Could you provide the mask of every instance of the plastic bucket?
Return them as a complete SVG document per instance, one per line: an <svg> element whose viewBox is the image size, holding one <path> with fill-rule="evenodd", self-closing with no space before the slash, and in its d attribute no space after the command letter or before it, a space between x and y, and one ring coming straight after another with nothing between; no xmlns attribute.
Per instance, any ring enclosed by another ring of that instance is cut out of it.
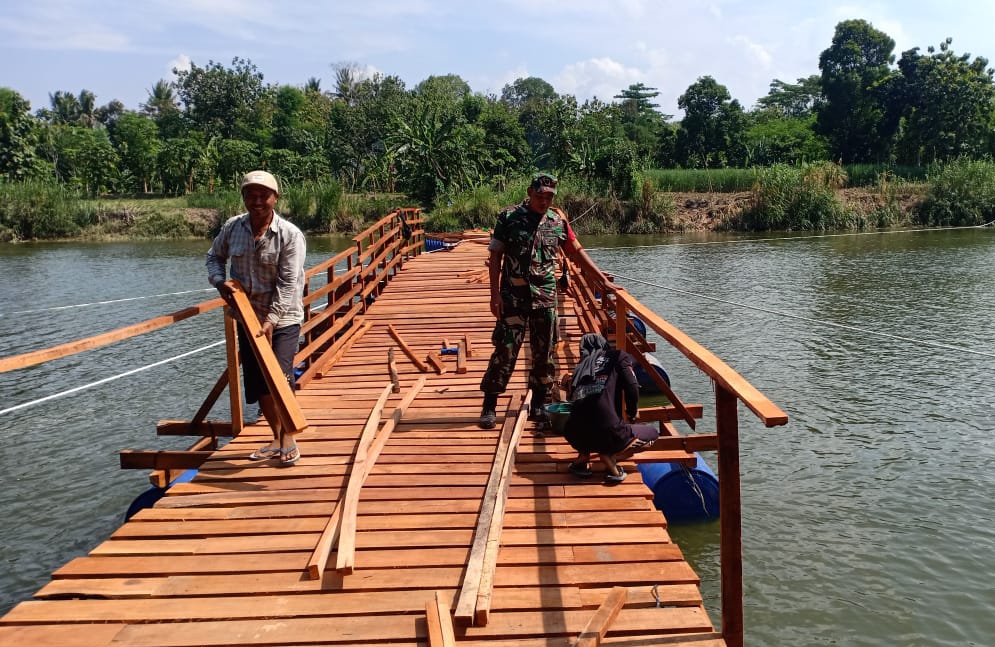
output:
<svg viewBox="0 0 995 647"><path fill-rule="evenodd" d="M545 408L550 420L551 429L554 434L562 435L564 431L567 419L571 410L571 402L558 402L546 405Z"/></svg>

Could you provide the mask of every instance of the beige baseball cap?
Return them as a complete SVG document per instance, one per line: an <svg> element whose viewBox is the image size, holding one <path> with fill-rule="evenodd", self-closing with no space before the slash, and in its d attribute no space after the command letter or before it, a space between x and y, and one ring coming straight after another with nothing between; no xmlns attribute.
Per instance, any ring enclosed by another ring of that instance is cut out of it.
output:
<svg viewBox="0 0 995 647"><path fill-rule="evenodd" d="M279 186L275 177L268 172L261 170L256 170L250 172L244 176L241 182L241 190L250 185L259 185L267 188L279 195Z"/></svg>

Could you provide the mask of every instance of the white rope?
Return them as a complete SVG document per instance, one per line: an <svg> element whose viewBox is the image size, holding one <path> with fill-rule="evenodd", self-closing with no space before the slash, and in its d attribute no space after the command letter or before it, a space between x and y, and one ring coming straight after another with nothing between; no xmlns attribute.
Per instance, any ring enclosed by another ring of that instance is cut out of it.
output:
<svg viewBox="0 0 995 647"><path fill-rule="evenodd" d="M36 400L19 404L5 409L0 410L0 415L2 415L25 408L91 388L165 364L175 361L225 343L224 339L222 340L182 354L164 360L122 373L118 375L106 378L84 385L46 396Z"/></svg>
<svg viewBox="0 0 995 647"><path fill-rule="evenodd" d="M757 311L806 322L839 328L850 331L882 337L905 342L982 356L991 358L995 358L995 354L977 350L935 342L916 339L865 329L838 323L820 320L784 312L772 310L691 292L676 288L668 287L613 273L615 277L661 289L679 293L690 296Z"/></svg>
<svg viewBox="0 0 995 647"><path fill-rule="evenodd" d="M146 299L170 296L174 296L209 291L214 291L213 287L200 290L191 290L178 292L117 299L98 302L59 306L39 309L18 311L7 313L0 313L0 317L29 314L68 309L111 304Z"/></svg>
<svg viewBox="0 0 995 647"><path fill-rule="evenodd" d="M616 250L649 249L665 247L697 246L708 245L754 243L766 243L795 240L877 235L932 232L984 228L992 225L995 221L980 225L952 227L941 227L885 231L854 232L835 234L816 234L803 236L756 238L710 241L664 243L666 244L608 247L585 247L585 251L605 251Z"/></svg>

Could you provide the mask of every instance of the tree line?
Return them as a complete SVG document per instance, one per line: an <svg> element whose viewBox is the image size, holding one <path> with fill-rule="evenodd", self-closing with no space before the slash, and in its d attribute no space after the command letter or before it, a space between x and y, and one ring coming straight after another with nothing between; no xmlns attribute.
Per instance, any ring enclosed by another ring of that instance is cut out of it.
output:
<svg viewBox="0 0 995 647"><path fill-rule="evenodd" d="M995 152L995 83L986 58L954 53L951 38L923 52L918 46L895 56L893 39L864 20L845 20L836 26L832 42L819 56L819 73L790 82L775 79L754 108L746 109L711 75L699 78L678 98L681 120L658 111L657 89L636 82L607 101L560 94L543 78L520 78L504 87L499 96L476 93L457 75L430 76L411 88L395 75L362 76L358 64L337 64L333 87L326 91L313 76L303 87L268 83L250 60L234 58L229 66L214 61L175 71L175 80L155 82L138 110L129 110L117 99L99 106L93 93L57 91L50 95L50 105L35 111L14 89L0 87L0 178L7 182L49 178L88 194L153 192L173 195L233 187L246 168L266 167L289 183L338 181L347 192L403 193L430 207L441 199L482 186L499 187L538 169L553 170L589 192L629 199L639 192L638 173L649 168L736 168L828 160L843 164L873 163L921 165L961 158L986 159Z"/></svg>

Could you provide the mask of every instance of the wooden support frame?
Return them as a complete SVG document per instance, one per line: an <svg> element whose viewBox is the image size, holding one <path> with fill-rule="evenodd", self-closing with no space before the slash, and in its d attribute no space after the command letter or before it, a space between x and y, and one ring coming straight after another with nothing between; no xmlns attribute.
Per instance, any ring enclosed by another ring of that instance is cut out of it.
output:
<svg viewBox="0 0 995 647"><path fill-rule="evenodd" d="M160 420L157 425L156 431L158 436L200 436L223 437L231 437L235 435L231 422L205 421L196 425L192 422L172 420Z"/></svg>
<svg viewBox="0 0 995 647"><path fill-rule="evenodd" d="M122 450L119 454L121 469L149 469L158 470L181 469L198 469L214 452L210 450L201 451L162 450Z"/></svg>
<svg viewBox="0 0 995 647"><path fill-rule="evenodd" d="M236 323L226 310L224 322L226 345L227 369L225 375L227 380L232 426L232 435L237 436L244 427L244 414L239 369L240 361L238 352Z"/></svg>
<svg viewBox="0 0 995 647"><path fill-rule="evenodd" d="M253 352L259 363L262 375L272 396L285 433L296 434L302 432L308 427L308 423L280 366L271 346L263 338L260 342L261 326L249 301L247 295L235 279L225 283L231 288L234 307L246 331L246 337Z"/></svg>

